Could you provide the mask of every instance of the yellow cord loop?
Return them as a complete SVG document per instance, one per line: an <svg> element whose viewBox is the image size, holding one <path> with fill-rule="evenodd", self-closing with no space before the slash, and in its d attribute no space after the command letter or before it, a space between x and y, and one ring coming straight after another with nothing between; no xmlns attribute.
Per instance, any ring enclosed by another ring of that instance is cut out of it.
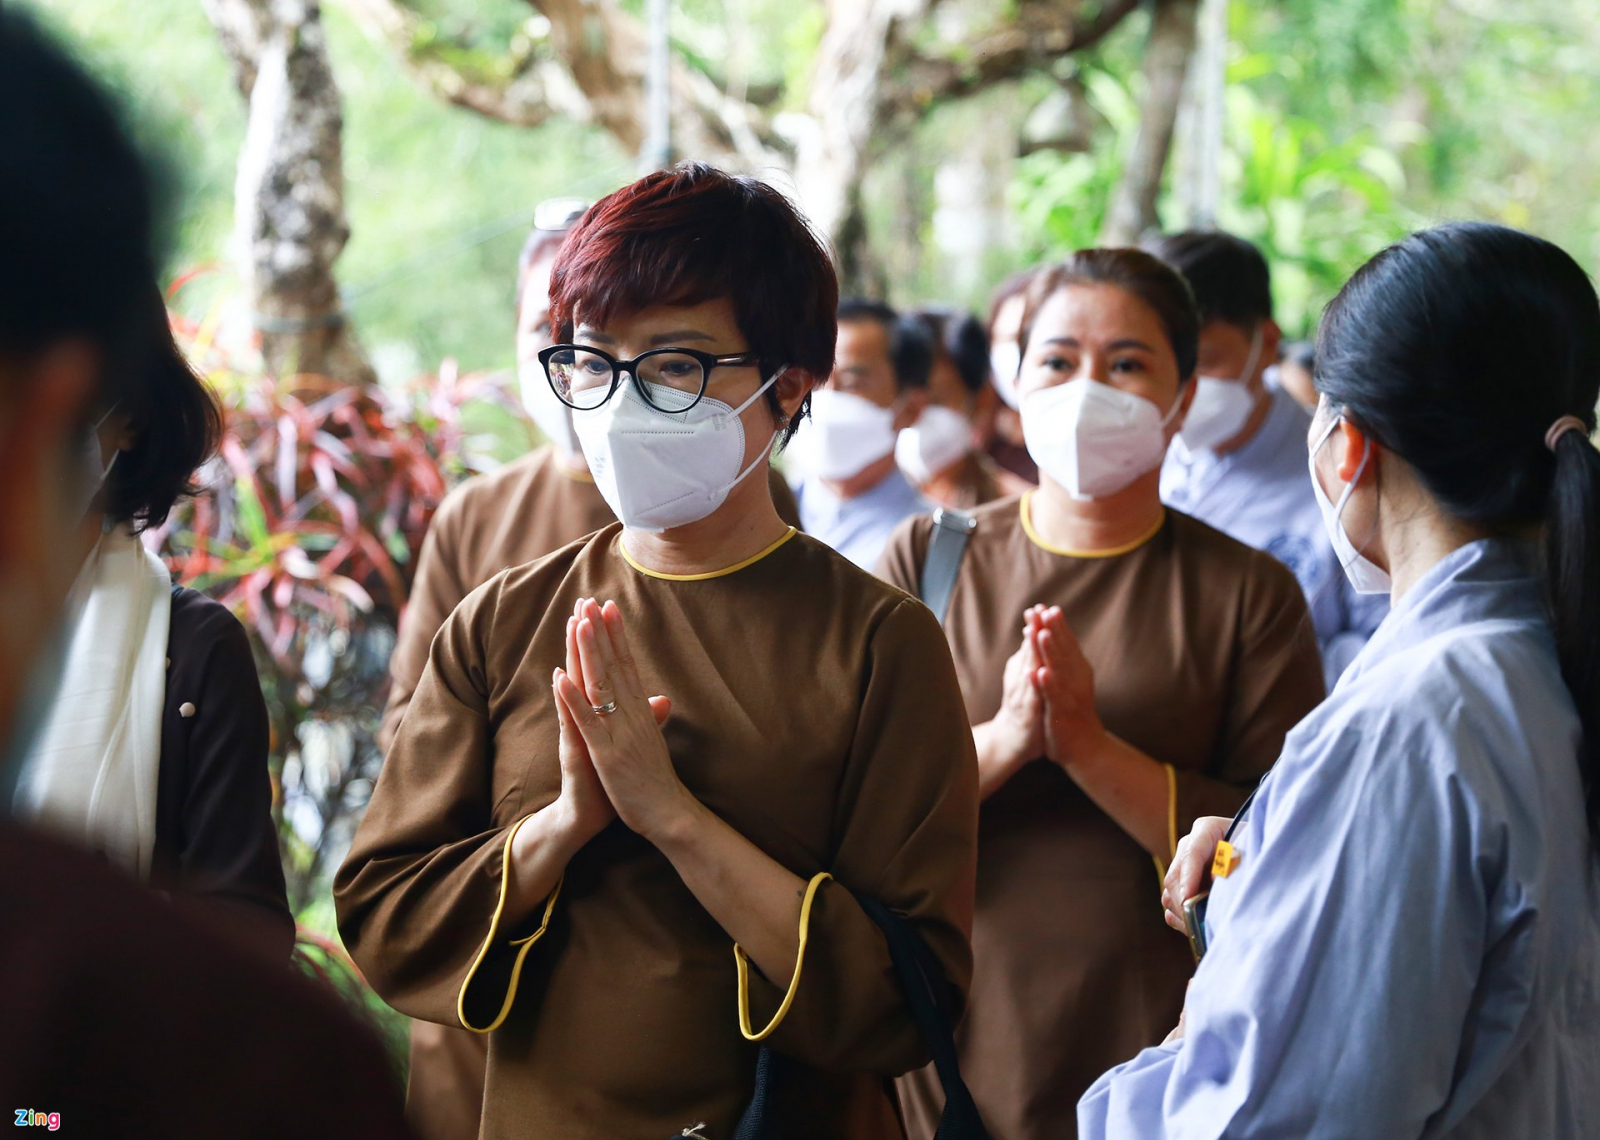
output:
<svg viewBox="0 0 1600 1140"><path fill-rule="evenodd" d="M822 883L833 878L829 873L823 872L811 878L804 895L800 914L797 956L794 971L786 994L769 1024L758 1033L752 1030L750 1019L747 958L737 942L734 947L738 978L738 1001L741 1032L746 1040L756 1042L764 1040L776 1030L788 1014L797 992L801 977L808 939L810 916L815 896Z"/></svg>

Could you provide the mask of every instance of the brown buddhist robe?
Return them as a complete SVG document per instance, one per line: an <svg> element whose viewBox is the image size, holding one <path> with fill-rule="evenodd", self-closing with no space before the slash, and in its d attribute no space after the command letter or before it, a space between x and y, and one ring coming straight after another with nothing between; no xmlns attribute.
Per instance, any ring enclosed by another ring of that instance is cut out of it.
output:
<svg viewBox="0 0 1600 1140"><path fill-rule="evenodd" d="M1322 666L1304 598L1292 575L1277 561L1175 511L1142 545L1112 556L1077 556L1044 548L1024 527L1023 497L983 506L944 623L972 723L988 722L1000 709L1005 660L1020 647L1024 609L1034 604L1059 605L1094 671L1097 709L1107 730L1171 768L1171 842L1203 815L1230 815L1277 757L1285 734L1323 697ZM1075 1135L1075 1102L1101 1072L1162 1039L1176 1023L1194 962L1186 940L1163 923L1158 872L1149 853L1093 802L1059 767L1042 758L1026 766L982 804L974 939L975 978L966 1020L957 1034L964 1073L994 1140L1061 1140ZM891 540L878 570L889 582L914 590L927 554L932 523L920 518L902 527ZM900 1081L912 1138L932 1136L937 1087L926 1071Z"/></svg>
<svg viewBox="0 0 1600 1140"><path fill-rule="evenodd" d="M874 1138L901 1134L887 1080L926 1061L879 932L849 894L867 892L909 916L959 991L965 991L976 819L976 763L955 674L939 627L925 608L804 535L794 535L757 560L715 575L666 580L626 561L617 524L549 557L497 575L459 606L440 630L334 892L345 942L379 993L405 1014L442 1023L491 1027L482 1135L658 1140L700 1123L708 1140L726 1137L751 1092L756 1050L739 1035L733 945L654 846L615 822L569 863L545 934L530 942L542 916L498 913L504 856L516 823L556 800L560 784L550 671L565 660L565 621L580 596L617 601L645 687L674 700L664 737L685 787L761 850L802 878L833 873L817 894L796 1001L767 1043L788 1060L777 1094L784 1137ZM759 1027L776 1012L790 981L750 976L751 1020Z"/></svg>
<svg viewBox="0 0 1600 1140"><path fill-rule="evenodd" d="M555 450L547 445L500 468L462 483L441 505L429 527L392 659L389 696L379 733L380 744L387 749L420 678L433 637L460 600L501 570L535 560L616 521L592 479L564 471L555 460ZM418 1128L434 1140L474 1140L478 1135L487 1040L462 1029L418 1020L412 1028L407 1108ZM776 509L787 523L798 525L798 508L786 482L774 468L769 480Z"/></svg>

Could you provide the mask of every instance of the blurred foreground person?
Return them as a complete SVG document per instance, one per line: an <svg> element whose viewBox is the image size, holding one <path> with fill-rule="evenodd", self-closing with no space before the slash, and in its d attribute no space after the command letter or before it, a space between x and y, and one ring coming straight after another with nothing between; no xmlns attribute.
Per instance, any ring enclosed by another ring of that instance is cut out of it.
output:
<svg viewBox="0 0 1600 1140"><path fill-rule="evenodd" d="M1288 569L1266 555L1160 503L1160 461L1192 395L1199 321L1186 283L1156 259L1134 250L1088 250L1039 273L1029 291L1018 386L1024 431L1042 474L1038 490L979 508L946 605L939 602L977 746L981 796L973 993L957 1038L968 1083L994 1140L1058 1140L1072 1135L1077 1098L1108 1065L1162 1039L1177 1015L1194 962L1189 947L1159 920L1159 873L1194 818L1236 808L1277 756L1285 734L1323 697L1321 668L1303 597ZM894 585L918 593L931 561L951 558L944 526L918 518L895 533L878 571ZM900 1081L913 1140L933 1137L938 1100L932 1072Z"/></svg>
<svg viewBox="0 0 1600 1140"><path fill-rule="evenodd" d="M798 426L786 456L800 475L793 485L805 530L865 569L872 569L889 535L901 521L930 507L895 462L899 432L917 422L925 405L933 348L927 329L879 302L848 298L839 306L834 369L823 386L811 394L809 417Z"/></svg>
<svg viewBox="0 0 1600 1140"><path fill-rule="evenodd" d="M67 1135L174 1138L409 1137L393 1072L374 1039L351 1019L334 995L236 945L93 856L6 817L0 827L0 1103L39 1113ZM148 307L155 275L149 190L145 170L102 93L24 18L0 11L0 295L0 793L0 805L10 805L21 760L36 743L61 675L61 610L95 532L83 513L103 470L92 427L105 408L136 397L137 383L166 351Z"/></svg>
<svg viewBox="0 0 1600 1140"><path fill-rule="evenodd" d="M1389 611L1386 593L1361 592L1347 580L1304 471L1304 443L1312 418L1288 393L1265 384L1266 367L1277 358L1281 333L1273 318L1268 264L1254 245L1227 233L1190 231L1158 238L1148 250L1183 275L1195 294L1202 320L1194 402L1162 468L1161 492L1164 502L1280 560L1295 574L1307 598L1330 688Z"/></svg>
<svg viewBox="0 0 1600 1140"><path fill-rule="evenodd" d="M853 892L868 894L905 915L961 995L968 975L976 774L950 654L929 611L778 517L766 477L768 459L833 361L837 288L829 257L794 207L769 185L689 163L642 179L594 205L565 241L551 280L552 315L561 340L539 354L555 393L569 405L591 472L621 521L544 558L496 575L458 606L439 632L334 890L342 935L378 993L404 1013L488 1035L482 1136L660 1140L672 1134L727 1138L755 1088L758 1040L782 1061L775 1108L781 1137L874 1140L900 1131L886 1079L927 1059L880 931Z"/></svg>
<svg viewBox="0 0 1600 1140"><path fill-rule="evenodd" d="M125 368L116 404L91 412L96 429L85 437L86 496L76 550L83 557L63 615L63 662L54 705L19 773L14 807L18 816L96 852L153 887L201 900L217 922L281 962L289 959L295 936L272 813L267 714L248 637L228 608L193 590L173 586L165 564L143 546L139 532L163 522L178 496L192 492L192 474L214 452L221 429L220 408L173 343L161 295L152 282L140 298L149 328L146 368Z"/></svg>
<svg viewBox="0 0 1600 1140"><path fill-rule="evenodd" d="M1582 268L1551 243L1502 227L1467 223L1419 233L1383 252L1358 271L1326 311L1316 353L1321 406L1310 433L1310 476L1353 579L1391 588L1395 609L1325 702L1289 735L1281 758L1238 820L1200 820L1166 882L1169 923L1211 878L1203 925L1207 947L1174 1037L1105 1075L1079 1105L1080 1134L1092 1138L1406 1138L1586 1140L1600 1135L1600 457L1590 440L1600 391L1600 302Z"/></svg>
<svg viewBox="0 0 1600 1140"><path fill-rule="evenodd" d="M979 424L991 423L998 397L990 381L990 354L986 334L974 316L945 308L927 308L908 314L927 329L933 348L927 401L915 422L900 431L895 445L898 466L926 498L940 505L965 509L1028 490L1032 485L1000 467L978 446Z"/></svg>

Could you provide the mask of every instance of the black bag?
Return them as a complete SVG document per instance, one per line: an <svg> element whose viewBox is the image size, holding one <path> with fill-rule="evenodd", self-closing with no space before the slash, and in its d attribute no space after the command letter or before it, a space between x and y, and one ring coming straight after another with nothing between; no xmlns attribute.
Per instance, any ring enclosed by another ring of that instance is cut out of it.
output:
<svg viewBox="0 0 1600 1140"><path fill-rule="evenodd" d="M934 1140L989 1140L977 1108L960 1074L948 1007L949 985L938 962L909 923L878 900L856 894L857 902L884 934L897 977L937 1072L946 1100ZM763 1045L758 1054L754 1093L730 1140L770 1140L778 1134L773 1117L773 1091L783 1066L783 1059ZM694 1136L696 1132L688 1131L679 1136Z"/></svg>

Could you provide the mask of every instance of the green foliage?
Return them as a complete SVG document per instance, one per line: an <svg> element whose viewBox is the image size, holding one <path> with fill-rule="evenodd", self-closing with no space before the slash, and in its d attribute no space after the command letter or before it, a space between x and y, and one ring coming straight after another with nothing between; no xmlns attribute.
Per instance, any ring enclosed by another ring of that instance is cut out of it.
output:
<svg viewBox="0 0 1600 1140"><path fill-rule="evenodd" d="M532 130L499 123L443 103L411 81L387 44L373 43L353 25L337 3L321 6L334 70L344 98L346 201L352 236L337 269L359 335L389 378L408 379L439 359L457 358L468 371L512 364L514 271L517 255L538 201L556 195L600 196L633 177L634 165L608 134L563 119ZM43 0L44 14L128 100L131 118L144 138L170 154L179 204L168 265L187 266L224 260L230 243L235 166L245 129L245 108L221 49L197 0ZM416 5L431 17L432 51L477 52L482 67L516 36L533 11L521 0L427 0ZM209 285L184 298L202 312L214 296Z"/></svg>
<svg viewBox="0 0 1600 1140"><path fill-rule="evenodd" d="M253 373L212 340L213 318L195 322L179 316L173 327L189 358L217 390L227 413L220 457L200 474L206 493L181 505L154 535L178 580L208 592L235 610L251 636L271 726L270 766L291 900L298 908L319 897L361 811L382 760L374 740L396 623L431 514L456 479L495 464L471 424L503 421L519 412L501 377L460 374L448 360L435 374L405 386L339 386L305 375L291 383Z"/></svg>
<svg viewBox="0 0 1600 1140"><path fill-rule="evenodd" d="M366 1021L378 1035L395 1067L400 1083L404 1083L408 1067L410 1020L387 1005L372 991L337 939L319 933L302 925L297 933L293 957L294 964L306 975L326 985L341 997L358 1017Z"/></svg>

